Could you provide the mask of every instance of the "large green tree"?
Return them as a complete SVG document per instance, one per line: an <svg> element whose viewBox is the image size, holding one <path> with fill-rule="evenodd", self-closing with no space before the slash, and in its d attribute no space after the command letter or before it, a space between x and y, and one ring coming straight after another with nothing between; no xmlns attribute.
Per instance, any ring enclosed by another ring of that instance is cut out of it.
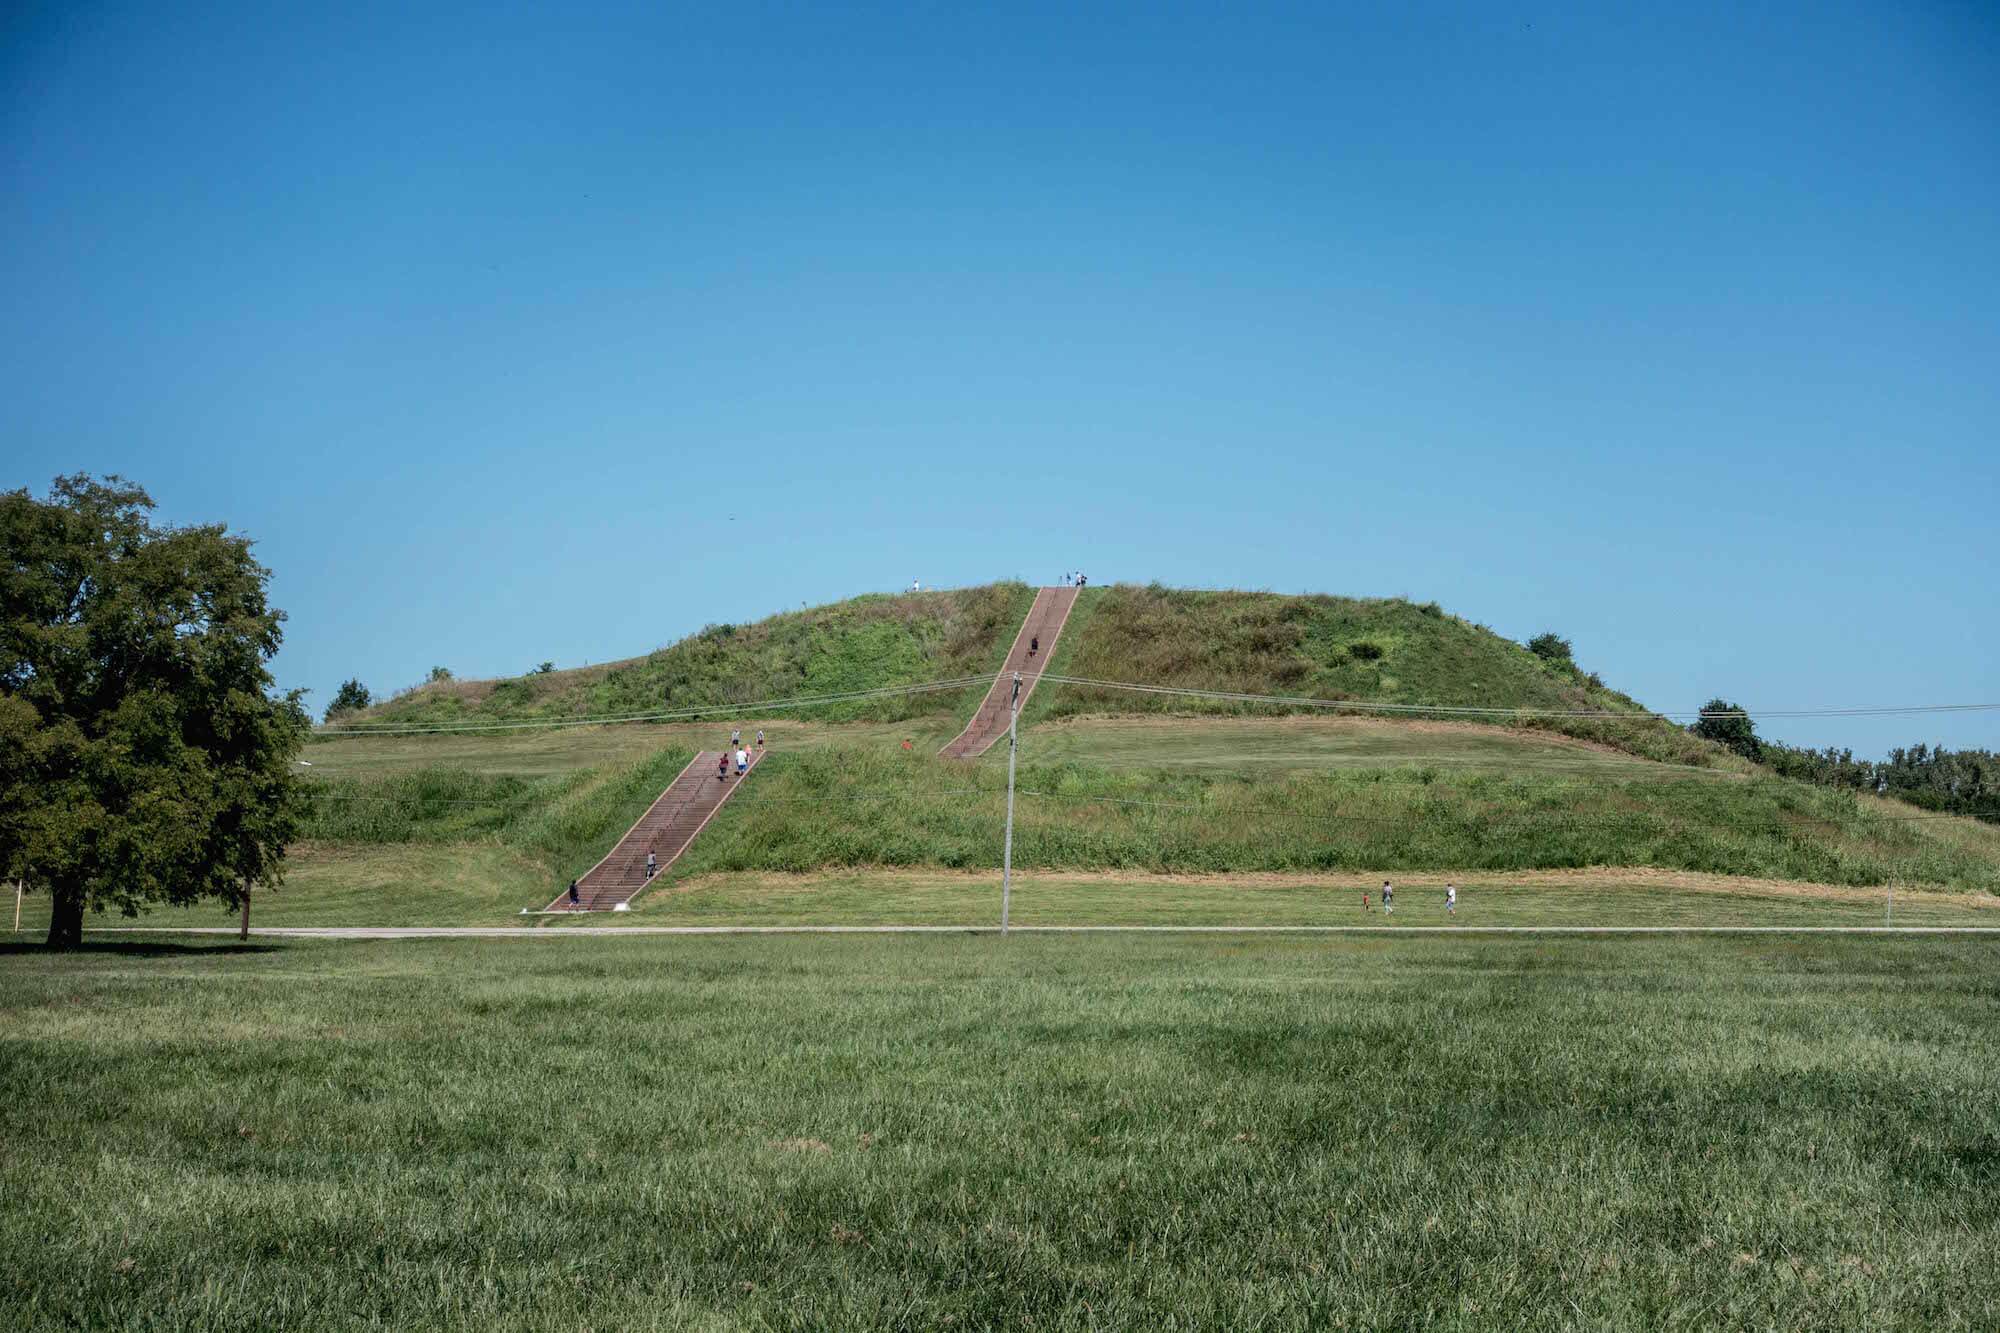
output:
<svg viewBox="0 0 2000 1333"><path fill-rule="evenodd" d="M267 665L280 643L283 614L266 603L267 570L251 556L250 542L217 526L165 527L152 524L147 492L119 478L59 477L44 500L20 490L0 494L0 870L52 895L51 946L78 944L86 911L116 907L128 915L150 902L185 904L208 898L241 905L253 885L278 882L285 847L302 822L305 794L292 765L310 726L298 694L276 695Z"/></svg>

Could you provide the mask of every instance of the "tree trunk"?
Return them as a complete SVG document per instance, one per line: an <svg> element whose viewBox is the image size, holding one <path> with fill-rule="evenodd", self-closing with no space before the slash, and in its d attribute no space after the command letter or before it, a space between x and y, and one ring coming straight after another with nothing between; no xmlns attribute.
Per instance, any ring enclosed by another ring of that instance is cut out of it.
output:
<svg viewBox="0 0 2000 1333"><path fill-rule="evenodd" d="M244 885L241 913L241 923L239 933L239 941L247 941L249 932L251 899L251 885L247 880Z"/></svg>
<svg viewBox="0 0 2000 1333"><path fill-rule="evenodd" d="M46 943L50 948L59 949L78 947L82 941L84 901L80 892L52 890L51 923Z"/></svg>

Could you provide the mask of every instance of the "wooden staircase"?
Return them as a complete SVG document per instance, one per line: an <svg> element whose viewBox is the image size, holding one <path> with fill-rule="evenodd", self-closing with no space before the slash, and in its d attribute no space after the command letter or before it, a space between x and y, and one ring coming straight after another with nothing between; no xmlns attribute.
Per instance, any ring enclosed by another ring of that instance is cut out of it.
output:
<svg viewBox="0 0 2000 1333"><path fill-rule="evenodd" d="M964 730L939 752L943 758L976 759L1007 734L1014 674L1022 676L1021 704L1023 708L1055 646L1077 596L1078 588L1064 586L1040 588L999 675ZM1039 649L1030 654L1030 646L1039 638Z"/></svg>
<svg viewBox="0 0 2000 1333"><path fill-rule="evenodd" d="M748 771L740 776L734 772L733 755L728 779L719 781L714 768L724 752L701 751L604 857L578 880L579 905L571 907L566 886L545 910L550 912L619 910L647 884L646 853L654 851L661 874L681 855L725 801L753 774L766 751L750 750Z"/></svg>

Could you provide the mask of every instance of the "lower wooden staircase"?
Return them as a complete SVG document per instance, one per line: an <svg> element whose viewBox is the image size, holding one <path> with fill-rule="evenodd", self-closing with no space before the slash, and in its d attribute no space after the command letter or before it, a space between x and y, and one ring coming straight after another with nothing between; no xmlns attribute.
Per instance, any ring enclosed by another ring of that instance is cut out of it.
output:
<svg viewBox="0 0 2000 1333"><path fill-rule="evenodd" d="M716 767L724 752L702 751L668 786L609 853L578 880L579 903L572 907L566 885L545 912L621 910L648 882L646 860L649 849L656 855L658 872L663 872L681 855L726 800L753 774L766 751L750 751L748 772L739 776L735 772L732 754L727 779L717 778Z"/></svg>

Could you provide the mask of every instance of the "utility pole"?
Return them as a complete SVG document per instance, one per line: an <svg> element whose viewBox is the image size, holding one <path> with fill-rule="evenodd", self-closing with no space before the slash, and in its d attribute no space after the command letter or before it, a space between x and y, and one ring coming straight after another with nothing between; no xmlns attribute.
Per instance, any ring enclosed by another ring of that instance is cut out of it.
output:
<svg viewBox="0 0 2000 1333"><path fill-rule="evenodd" d="M13 927L15 934L20 931L23 889L23 881L17 877L14 911L14 922Z"/></svg>
<svg viewBox="0 0 2000 1333"><path fill-rule="evenodd" d="M1018 742L1017 730L1021 677L1018 672L1013 675L1012 697L1010 703L1009 758L1005 833L1003 847L1003 889L1001 927L1003 938L1008 935L1011 880L1011 851L1013 836L1015 793L1015 779Z"/></svg>

